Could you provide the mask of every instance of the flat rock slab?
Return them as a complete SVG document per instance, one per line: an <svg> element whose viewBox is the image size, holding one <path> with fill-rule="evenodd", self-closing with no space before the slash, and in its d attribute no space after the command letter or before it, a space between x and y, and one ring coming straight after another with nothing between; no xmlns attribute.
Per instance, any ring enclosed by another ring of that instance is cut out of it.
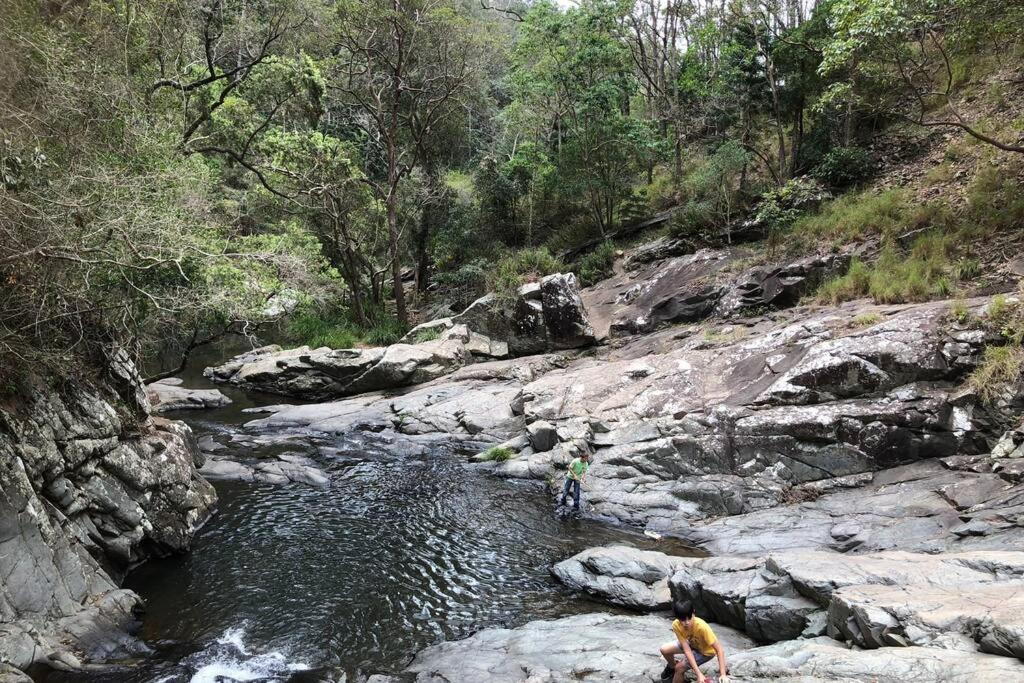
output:
<svg viewBox="0 0 1024 683"><path fill-rule="evenodd" d="M741 652L730 658L731 680L737 683L768 680L777 683L858 682L887 683L1003 683L1024 680L1024 664L1014 659L961 650L919 647L891 647L874 650L852 649L827 637L808 640L791 641Z"/></svg>
<svg viewBox="0 0 1024 683"><path fill-rule="evenodd" d="M487 681L491 683L515 683L529 681L615 681L647 683L658 679L665 664L658 651L659 646L672 638L669 619L655 616L619 616L604 614L586 614L549 621L533 621L515 629L486 629L464 640L435 645L420 652L406 671L416 674L418 683L436 683L462 681ZM727 652L735 652L753 645L746 638L725 627L713 625Z"/></svg>
<svg viewBox="0 0 1024 683"><path fill-rule="evenodd" d="M160 413L178 410L195 409L205 409L223 407L233 402L218 389L190 389L182 386L182 380L174 378L163 380L146 385L146 393L151 405L153 412Z"/></svg>

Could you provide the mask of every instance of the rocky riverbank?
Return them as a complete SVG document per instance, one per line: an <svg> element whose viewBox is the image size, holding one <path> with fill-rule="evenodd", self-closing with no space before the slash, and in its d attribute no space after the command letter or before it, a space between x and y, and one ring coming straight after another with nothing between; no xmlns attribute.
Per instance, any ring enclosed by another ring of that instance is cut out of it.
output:
<svg viewBox="0 0 1024 683"><path fill-rule="evenodd" d="M146 653L149 648L130 635L142 602L135 593L118 588L127 570L146 559L186 550L193 535L214 510L216 496L212 487L196 472L203 459L187 426L182 423L150 416L150 405L135 369L122 357L115 357L105 378L92 382L65 382L53 389L43 380L0 407L0 657L0 681L23 681L25 671L52 669L88 669L110 660Z"/></svg>
<svg viewBox="0 0 1024 683"><path fill-rule="evenodd" d="M1020 432L1011 430L1023 407L1021 386L1008 386L993 400L983 400L965 381L990 346L1005 343L986 321L991 298L954 302L885 305L856 301L833 308L799 305L799 296L847 267L848 254L750 266L751 254L738 248L661 258L627 259L621 274L581 292L571 316L593 331L600 344L536 345L547 353L506 360L479 353L411 388L405 380L373 393L310 405L277 405L246 426L255 434L343 434L356 430L399 451L422 451L439 442L454 446L496 476L540 480L555 488L566 463L584 450L594 461L584 498L588 514L682 540L716 556L702 561L624 549L595 549L555 566L555 574L571 587L636 611L663 610L672 594L692 598L707 617L745 632L751 639L734 658L736 680L963 680L997 680L1024 675L1016 599L1024 553L1024 488ZM613 680L647 681L660 668L656 645L668 635L665 617L596 617L586 622L545 622L491 632L422 652L410 670L421 680ZM421 327L466 335L489 333L488 349L512 323L495 324L493 307L486 331L467 318ZM285 357L259 361L265 389L294 369ZM514 456L495 461L487 448L501 445ZM227 379L251 371L243 358ZM309 399L293 379L285 392Z"/></svg>
<svg viewBox="0 0 1024 683"><path fill-rule="evenodd" d="M751 264L755 255L742 247L677 255L680 245L650 245L631 254L615 276L581 292L572 275L557 275L521 288L514 302L485 296L460 315L420 325L399 344L377 349L256 349L205 372L212 380L314 402L249 408L253 419L231 435L232 444L257 443L283 451L258 463L228 461L208 435L200 453L182 424L154 417L134 373L122 371L120 390L82 386L68 393L36 391L28 412L5 412L0 447L8 473L4 502L18 521L0 541L43 568L39 581L24 561L2 565L11 586L32 586L35 597L6 588L0 646L19 670L39 662L72 668L142 647L122 634L137 603L133 594L115 589L124 570L151 555L182 550L213 504L212 491L200 475L275 483L327 484L314 463L289 449L310 437L322 444L350 437L399 458L421 457L440 447L463 454L469 465L497 477L535 481L555 491L568 460L587 451L594 462L583 497L588 517L643 528L650 536L675 538L713 557L684 558L626 547L593 548L555 565L553 572L566 586L640 615L594 614L491 630L420 652L407 673L422 681L488 679L515 681L610 680L649 681L661 668L656 646L670 636L664 610L673 596L691 599L726 638L736 680L964 680L1006 680L1023 675L1024 633L1017 591L1024 586L1024 435L1016 426L1024 405L1022 386L1010 385L982 396L966 380L990 347L1007 343L990 319L991 298L884 306L862 301L829 308L801 304L800 296L847 266L850 254L832 254L788 262ZM222 406L226 396L165 381L147 388L158 409Z"/></svg>

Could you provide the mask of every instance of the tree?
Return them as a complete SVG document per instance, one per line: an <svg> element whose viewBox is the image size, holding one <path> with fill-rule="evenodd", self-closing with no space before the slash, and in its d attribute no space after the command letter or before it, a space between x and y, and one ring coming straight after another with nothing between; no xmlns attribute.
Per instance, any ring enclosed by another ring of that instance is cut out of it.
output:
<svg viewBox="0 0 1024 683"><path fill-rule="evenodd" d="M1024 36L1024 3L996 0L837 0L831 7L830 17L833 39L826 43L820 71L823 75L842 78L830 87L821 105L859 106L881 114L906 120L925 127L956 127L977 139L1005 151L1024 153L1024 143L1006 142L984 132L980 126L965 119L957 107L956 98L962 85L954 65L962 58L977 51L983 42L997 47L1018 43Z"/></svg>
<svg viewBox="0 0 1024 683"><path fill-rule="evenodd" d="M468 91L474 70L479 66L478 45L466 20L443 0L371 0L367 2L344 2L339 5L338 46L339 60L330 85L359 114L353 118L365 131L367 143L379 153L381 167L366 174L365 181L384 206L389 241L390 263L397 315L403 326L409 322L402 282L402 239L398 216L401 185L422 162L429 136L442 119L458 106L460 98Z"/></svg>
<svg viewBox="0 0 1024 683"><path fill-rule="evenodd" d="M522 103L520 110L530 116L529 125L540 135L557 160L560 176L569 191L566 195L579 194L585 197L590 214L601 235L605 236L614 227L616 206L628 193L639 161L656 138L645 122L630 115L630 99L637 89L637 82L629 63L629 52L622 38L622 6L609 0L587 0L577 8L562 12L549 3L537 4L526 16L513 67L513 81L517 100Z"/></svg>

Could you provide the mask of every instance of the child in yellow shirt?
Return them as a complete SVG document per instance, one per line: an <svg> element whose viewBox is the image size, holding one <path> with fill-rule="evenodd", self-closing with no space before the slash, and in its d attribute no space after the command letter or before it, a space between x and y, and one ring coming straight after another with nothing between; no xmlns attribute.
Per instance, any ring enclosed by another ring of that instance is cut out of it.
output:
<svg viewBox="0 0 1024 683"><path fill-rule="evenodd" d="M709 625L703 620L693 614L692 604L687 601L674 601L673 611L676 618L672 623L672 630L677 639L673 642L667 643L659 649L667 664L662 674L662 680L666 681L671 678L672 683L682 683L687 669L695 671L697 683L704 683L705 677L699 667L717 656L720 674L719 683L728 683L726 658L723 648ZM681 654L685 657L682 662L675 662L675 656Z"/></svg>

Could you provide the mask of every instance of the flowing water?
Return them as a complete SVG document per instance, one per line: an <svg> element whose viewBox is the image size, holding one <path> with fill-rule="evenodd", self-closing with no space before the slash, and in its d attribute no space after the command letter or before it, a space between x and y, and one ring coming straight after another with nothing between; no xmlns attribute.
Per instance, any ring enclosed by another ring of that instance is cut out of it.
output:
<svg viewBox="0 0 1024 683"><path fill-rule="evenodd" d="M550 564L592 545L615 542L649 548L651 540L633 531L594 520L556 516L551 496L538 483L501 481L465 464L465 457L441 450L424 455L397 454L361 437L349 436L327 440L302 439L286 446L241 440L231 447L233 457L253 458L287 448L311 456L330 478L329 487L218 482L219 511L196 538L190 554L147 563L131 574L125 585L143 595L148 605L141 634L157 653L137 668L119 672L111 680L209 683L251 680L316 680L315 673L332 667L352 674L399 672L419 649L434 643L465 637L481 629L586 611L609 610L568 592L549 575ZM228 390L236 404L223 409L178 414L200 435L236 433L239 424L254 417L240 409L268 400ZM193 375L186 384L197 387L201 382Z"/></svg>

